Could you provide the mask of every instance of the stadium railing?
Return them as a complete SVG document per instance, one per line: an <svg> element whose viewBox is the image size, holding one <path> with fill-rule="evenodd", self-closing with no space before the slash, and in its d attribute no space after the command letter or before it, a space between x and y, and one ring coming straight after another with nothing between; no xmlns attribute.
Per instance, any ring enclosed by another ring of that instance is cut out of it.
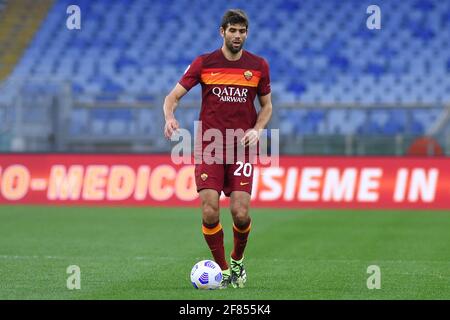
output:
<svg viewBox="0 0 450 320"><path fill-rule="evenodd" d="M162 107L164 96L158 96L145 100L135 96L103 98L82 96L72 91L70 84L58 82L42 82L38 80L27 80L15 85L16 93L8 103L0 101L0 120L2 124L0 131L0 151L53 152L137 152L163 153L170 151L171 144L164 139L163 134L164 121ZM400 156L408 154L415 141L424 137L430 137L431 143L438 143L443 154L450 155L450 106L398 105L375 105L365 106L338 104L326 105L279 104L274 99L274 113L268 128L280 128L280 154L328 155L387 155ZM372 124L360 118L357 130L353 118L353 110L368 112L389 114L394 108L404 115L405 120L399 128L394 126L391 134L366 128ZM181 126L193 131L193 122L197 119L201 104L195 95L183 100L177 113ZM420 109L425 115L429 111L435 114L434 120L422 130L415 130L413 125L414 115ZM431 155L439 154L431 145L425 153ZM353 125L353 129L349 131L347 127ZM337 114L341 115L339 119L333 116Z"/></svg>

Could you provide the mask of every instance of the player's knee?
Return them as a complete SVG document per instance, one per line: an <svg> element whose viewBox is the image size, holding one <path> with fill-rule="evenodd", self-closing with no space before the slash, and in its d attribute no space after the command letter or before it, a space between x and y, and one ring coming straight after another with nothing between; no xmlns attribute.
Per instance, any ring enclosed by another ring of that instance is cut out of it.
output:
<svg viewBox="0 0 450 320"><path fill-rule="evenodd" d="M207 223L214 223L218 221L219 213L219 208L217 205L209 203L205 203L202 205L203 217L204 221Z"/></svg>
<svg viewBox="0 0 450 320"><path fill-rule="evenodd" d="M236 225L244 225L248 222L249 218L248 211L249 213L249 211L247 206L239 205L236 206L232 206L231 208L231 212L233 216L233 219Z"/></svg>

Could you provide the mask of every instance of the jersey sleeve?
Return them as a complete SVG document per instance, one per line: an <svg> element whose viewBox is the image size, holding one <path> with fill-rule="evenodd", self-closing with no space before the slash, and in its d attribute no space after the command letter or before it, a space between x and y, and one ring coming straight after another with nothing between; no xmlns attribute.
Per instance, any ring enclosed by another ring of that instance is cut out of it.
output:
<svg viewBox="0 0 450 320"><path fill-rule="evenodd" d="M266 60L264 59L262 60L261 73L261 78L258 84L257 91L257 92L259 96L263 96L268 94L271 92L270 79L270 75L269 66Z"/></svg>
<svg viewBox="0 0 450 320"><path fill-rule="evenodd" d="M201 79L201 74L202 62L201 57L198 57L189 65L184 74L179 81L179 84L185 88L188 91L193 87L199 83Z"/></svg>

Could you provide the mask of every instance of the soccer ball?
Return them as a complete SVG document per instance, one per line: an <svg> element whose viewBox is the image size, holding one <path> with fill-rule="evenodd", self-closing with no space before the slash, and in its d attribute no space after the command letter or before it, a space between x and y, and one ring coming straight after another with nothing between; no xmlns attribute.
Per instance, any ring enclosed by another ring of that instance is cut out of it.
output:
<svg viewBox="0 0 450 320"><path fill-rule="evenodd" d="M197 289L217 289L220 285L222 278L222 270L216 262L209 260L202 260L194 265L191 271L191 281L193 285Z"/></svg>

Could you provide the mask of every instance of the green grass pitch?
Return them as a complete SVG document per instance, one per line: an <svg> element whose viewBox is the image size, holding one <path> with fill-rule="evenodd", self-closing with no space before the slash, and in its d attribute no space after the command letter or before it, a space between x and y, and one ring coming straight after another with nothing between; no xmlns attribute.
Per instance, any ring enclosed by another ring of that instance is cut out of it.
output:
<svg viewBox="0 0 450 320"><path fill-rule="evenodd" d="M201 217L198 208L143 208L0 206L0 299L270 299L450 299L450 212L369 210L365 211L331 210L252 209L253 226L246 251L246 264L248 279L247 288L206 291L195 290L190 283L189 272L196 261L212 258L201 233ZM66 267L77 264L81 270L81 290L68 290ZM369 276L366 269L370 265L378 265L381 270L381 289L368 289L366 283ZM232 244L232 229L230 215L226 208L222 208L222 223L224 227L226 250L229 257Z"/></svg>

